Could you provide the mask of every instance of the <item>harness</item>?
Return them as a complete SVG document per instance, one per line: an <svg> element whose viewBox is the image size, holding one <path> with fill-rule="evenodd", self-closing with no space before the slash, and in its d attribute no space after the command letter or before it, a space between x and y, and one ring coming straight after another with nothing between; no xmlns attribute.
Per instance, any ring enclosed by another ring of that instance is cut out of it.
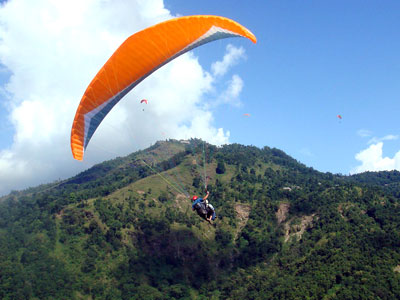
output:
<svg viewBox="0 0 400 300"><path fill-rule="evenodd" d="M204 217L206 216L208 211L207 206L205 202L198 202L200 203L196 203L194 207L199 215Z"/></svg>
<svg viewBox="0 0 400 300"><path fill-rule="evenodd" d="M209 218L211 216L214 214L215 216L215 212L213 207L205 202L199 202L194 205L194 207L196 210L199 216L205 219ZM216 217L213 217L213 221L214 219Z"/></svg>

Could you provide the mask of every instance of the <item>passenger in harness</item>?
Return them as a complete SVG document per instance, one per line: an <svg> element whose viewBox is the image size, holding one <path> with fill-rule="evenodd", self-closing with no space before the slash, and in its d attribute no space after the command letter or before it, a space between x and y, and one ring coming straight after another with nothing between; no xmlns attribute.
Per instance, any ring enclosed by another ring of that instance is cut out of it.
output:
<svg viewBox="0 0 400 300"><path fill-rule="evenodd" d="M211 221L215 221L216 215L214 207L210 204L209 204L207 199L209 195L209 194L208 190L207 193L205 197L203 198L198 198L197 196L193 196L192 199L193 202L192 207L192 211L196 210L196 211L200 217L204 218L206 220L211 224Z"/></svg>

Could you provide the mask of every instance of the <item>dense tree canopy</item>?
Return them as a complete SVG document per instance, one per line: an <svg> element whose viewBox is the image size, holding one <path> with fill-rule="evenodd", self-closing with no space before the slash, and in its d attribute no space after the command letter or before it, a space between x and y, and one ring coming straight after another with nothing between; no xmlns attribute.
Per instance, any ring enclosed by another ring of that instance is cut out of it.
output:
<svg viewBox="0 0 400 300"><path fill-rule="evenodd" d="M160 142L145 150L98 165L70 179L10 194L0 199L0 299L395 299L400 297L400 179L399 172L366 173L350 177L319 172L301 164L278 149L262 148L233 144L218 148L192 139L188 146L177 141ZM211 203L216 207L218 217L215 228L192 212L190 198L176 191L183 190L190 194L204 195L204 180L208 183ZM175 187L166 184L160 174Z"/></svg>

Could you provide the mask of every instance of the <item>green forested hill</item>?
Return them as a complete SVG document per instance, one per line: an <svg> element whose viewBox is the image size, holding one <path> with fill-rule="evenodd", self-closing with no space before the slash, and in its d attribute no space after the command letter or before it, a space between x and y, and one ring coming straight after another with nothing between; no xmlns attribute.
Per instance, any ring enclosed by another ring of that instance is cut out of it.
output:
<svg viewBox="0 0 400 300"><path fill-rule="evenodd" d="M70 179L10 194L0 200L0 299L393 299L400 298L400 241L399 172L368 173L351 176L342 176L318 172L301 164L278 149L252 147L235 144L218 148L192 139L189 144L176 141L160 142L145 150L100 164ZM189 195L204 195L204 180L208 183L211 203L216 207L218 216L215 228L192 213Z"/></svg>

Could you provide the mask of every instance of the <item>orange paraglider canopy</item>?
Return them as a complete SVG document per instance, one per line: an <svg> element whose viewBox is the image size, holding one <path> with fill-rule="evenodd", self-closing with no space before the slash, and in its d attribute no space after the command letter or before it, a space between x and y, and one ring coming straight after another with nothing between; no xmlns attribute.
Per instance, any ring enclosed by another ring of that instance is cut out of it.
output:
<svg viewBox="0 0 400 300"><path fill-rule="evenodd" d="M71 146L73 157L78 160L82 160L86 148L93 134L104 118L113 107L133 88L148 76L162 66L180 55L208 42L229 37L246 37L256 44L256 38L250 31L235 21L223 17L200 15L176 18L158 24L145 29L130 36L113 54L89 84L81 100L76 112L71 131Z"/></svg>

